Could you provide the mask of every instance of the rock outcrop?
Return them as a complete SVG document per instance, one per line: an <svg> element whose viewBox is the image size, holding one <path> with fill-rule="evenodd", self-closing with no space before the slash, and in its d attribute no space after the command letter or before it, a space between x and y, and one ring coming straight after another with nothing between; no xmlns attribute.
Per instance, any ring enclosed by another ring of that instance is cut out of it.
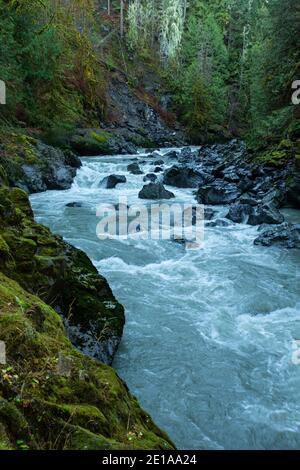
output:
<svg viewBox="0 0 300 470"><path fill-rule="evenodd" d="M69 150L64 151L45 144L40 141L28 136L15 134L17 135L10 135L9 141L3 141L0 152L0 165L5 173L7 184L18 187L24 190L28 193L40 192L53 189L67 189L71 187L78 168L82 165L79 158Z"/></svg>

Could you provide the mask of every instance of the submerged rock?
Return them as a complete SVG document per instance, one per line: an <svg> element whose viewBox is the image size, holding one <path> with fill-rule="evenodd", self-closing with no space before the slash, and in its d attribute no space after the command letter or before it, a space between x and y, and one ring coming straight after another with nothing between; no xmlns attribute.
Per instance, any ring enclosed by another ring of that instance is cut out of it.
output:
<svg viewBox="0 0 300 470"><path fill-rule="evenodd" d="M71 208L80 208L82 207L82 203L80 202L69 202L71 203L67 203L66 206L66 207Z"/></svg>
<svg viewBox="0 0 300 470"><path fill-rule="evenodd" d="M213 209L205 207L204 210L204 216L205 220L208 220L209 221L213 219L215 214L217 213L213 210Z"/></svg>
<svg viewBox="0 0 300 470"><path fill-rule="evenodd" d="M165 189L162 183L152 183L152 182L147 185L145 185L139 193L139 198L142 199L170 199L175 197L175 195L171 192Z"/></svg>
<svg viewBox="0 0 300 470"><path fill-rule="evenodd" d="M266 228L264 230L254 242L255 245L272 246L276 246L290 249L295 248L300 248L300 224L294 224L284 223L276 227L272 227Z"/></svg>
<svg viewBox="0 0 300 470"><path fill-rule="evenodd" d="M102 188L109 189L114 189L118 184L122 183L126 183L127 180L125 176L123 175L111 175L109 176L104 178L101 182L99 186Z"/></svg>

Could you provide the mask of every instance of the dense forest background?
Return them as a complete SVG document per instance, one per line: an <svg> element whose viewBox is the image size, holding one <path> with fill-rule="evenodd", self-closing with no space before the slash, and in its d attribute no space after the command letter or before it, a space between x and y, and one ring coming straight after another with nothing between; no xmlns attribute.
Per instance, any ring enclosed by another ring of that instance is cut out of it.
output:
<svg viewBox="0 0 300 470"><path fill-rule="evenodd" d="M299 34L300 30L300 5L298 0L116 0L0 0L0 79L6 82L8 97L7 105L1 107L1 128L14 126L46 130L90 126L99 127L99 123L109 120L107 91L112 70L123 70L130 86L134 88L138 84L137 63L153 68L171 97L166 118L174 114L185 127L191 139L196 142L203 135L243 136L253 146L299 135L299 106L292 106L291 99L293 81L300 78Z"/></svg>

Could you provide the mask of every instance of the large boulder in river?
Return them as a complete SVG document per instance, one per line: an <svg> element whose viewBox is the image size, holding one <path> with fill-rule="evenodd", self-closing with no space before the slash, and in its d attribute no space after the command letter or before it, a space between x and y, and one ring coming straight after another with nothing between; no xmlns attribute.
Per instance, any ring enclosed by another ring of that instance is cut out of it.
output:
<svg viewBox="0 0 300 470"><path fill-rule="evenodd" d="M241 191L239 189L236 185L231 183L225 182L223 180L217 179L213 183L200 187L197 193L197 199L198 203L202 204L213 205L225 205L234 203L241 195Z"/></svg>
<svg viewBox="0 0 300 470"><path fill-rule="evenodd" d="M132 163L127 166L127 171L134 175L139 175L143 174L143 173L138 164L139 163Z"/></svg>
<svg viewBox="0 0 300 470"><path fill-rule="evenodd" d="M106 177L101 181L100 186L102 188L108 189L112 189L116 187L118 183L126 183L126 177L123 175L111 175L107 177Z"/></svg>
<svg viewBox="0 0 300 470"><path fill-rule="evenodd" d="M195 188L204 183L205 179L202 173L191 168L180 166L175 165L164 172L164 177L163 182L165 184L181 188Z"/></svg>
<svg viewBox="0 0 300 470"><path fill-rule="evenodd" d="M175 195L171 192L165 189L162 183L152 183L152 182L147 185L145 185L139 193L139 198L142 199L170 199L175 197Z"/></svg>
<svg viewBox="0 0 300 470"><path fill-rule="evenodd" d="M300 224L294 224L284 223L276 227L271 227L263 231L259 237L255 239L254 243L255 245L270 246L276 246L286 248L300 248Z"/></svg>
<svg viewBox="0 0 300 470"><path fill-rule="evenodd" d="M272 224L282 224L284 221L284 217L279 211L276 206L271 203L267 203L259 206L251 213L248 220L248 224L251 225Z"/></svg>
<svg viewBox="0 0 300 470"><path fill-rule="evenodd" d="M227 215L226 214L226 219L228 219L236 223L247 223L250 215L252 214L254 209L251 205L247 204L233 204L230 208L230 209Z"/></svg>

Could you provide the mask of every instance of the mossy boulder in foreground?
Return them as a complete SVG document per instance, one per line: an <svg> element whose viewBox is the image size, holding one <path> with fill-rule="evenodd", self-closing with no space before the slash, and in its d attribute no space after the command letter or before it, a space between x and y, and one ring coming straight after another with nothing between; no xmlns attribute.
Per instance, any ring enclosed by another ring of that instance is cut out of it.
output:
<svg viewBox="0 0 300 470"><path fill-rule="evenodd" d="M0 273L0 340L5 342L7 364L0 366L0 449L77 449L81 450L94 449L171 449L172 445L167 436L154 425L151 419L139 406L135 398L131 396L126 386L118 377L112 368L84 355L74 348L68 339L60 316L48 305L35 296L27 292L14 281Z"/></svg>

